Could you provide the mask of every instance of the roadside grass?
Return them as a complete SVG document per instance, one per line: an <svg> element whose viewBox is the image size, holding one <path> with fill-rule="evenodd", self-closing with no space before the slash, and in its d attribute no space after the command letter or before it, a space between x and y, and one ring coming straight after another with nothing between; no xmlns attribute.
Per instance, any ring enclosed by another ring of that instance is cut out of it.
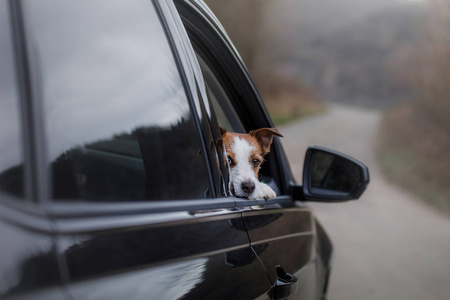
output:
<svg viewBox="0 0 450 300"><path fill-rule="evenodd" d="M303 118L326 112L328 109L326 105L316 97L308 93L306 93L304 88L298 90L288 89L286 91L273 93L267 93L263 94L264 102L268 110L275 125L278 126Z"/></svg>
<svg viewBox="0 0 450 300"><path fill-rule="evenodd" d="M287 112L271 111L268 112L270 113L273 123L274 121L275 126L279 126L287 124L294 121L316 115L319 114L324 113L329 109L325 106L321 106L323 107L318 107L314 109L306 110L308 109L302 110L295 110Z"/></svg>
<svg viewBox="0 0 450 300"><path fill-rule="evenodd" d="M385 113L377 138L377 157L383 172L390 181L412 192L431 205L450 216L450 136L429 116L416 104L402 106Z"/></svg>
<svg viewBox="0 0 450 300"><path fill-rule="evenodd" d="M268 110L275 125L279 126L290 122L326 111L327 107L314 90L304 83L301 79L294 76L289 76L283 73L278 73L271 70L267 70L256 73L254 77L256 85Z"/></svg>

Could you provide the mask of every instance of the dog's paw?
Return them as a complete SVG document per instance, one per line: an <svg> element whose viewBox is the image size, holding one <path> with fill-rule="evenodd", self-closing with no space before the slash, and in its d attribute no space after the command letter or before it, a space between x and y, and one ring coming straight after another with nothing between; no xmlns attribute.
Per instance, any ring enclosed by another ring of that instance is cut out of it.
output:
<svg viewBox="0 0 450 300"><path fill-rule="evenodd" d="M258 182L256 186L255 191L247 198L250 200L261 200L265 199L265 200L269 199L274 198L277 196L274 190L266 184L259 182Z"/></svg>

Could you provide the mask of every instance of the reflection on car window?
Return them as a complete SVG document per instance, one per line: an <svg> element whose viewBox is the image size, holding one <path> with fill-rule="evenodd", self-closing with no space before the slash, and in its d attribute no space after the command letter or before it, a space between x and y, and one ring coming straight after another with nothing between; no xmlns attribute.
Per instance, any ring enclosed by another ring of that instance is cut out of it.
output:
<svg viewBox="0 0 450 300"><path fill-rule="evenodd" d="M1 1L0 4L0 97L0 118L1 122L0 131L0 190L18 196L23 196L23 160L20 139L20 120L17 89L13 62L14 62L13 56L7 5L7 1Z"/></svg>
<svg viewBox="0 0 450 300"><path fill-rule="evenodd" d="M209 98L215 111L220 126L221 126L229 131L240 132L245 132L244 127L230 101L227 94L219 80L213 71L210 67L205 61L202 56L197 53L197 57L201 68Z"/></svg>
<svg viewBox="0 0 450 300"><path fill-rule="evenodd" d="M176 199L201 198L210 185L200 151L200 145L181 80L165 35L151 1L144 0L122 1L75 1L45 0L25 2L24 9L29 33L33 38L35 49L32 57L37 57L42 74L44 106L48 143L48 155L51 162L53 195L57 199L113 200Z"/></svg>

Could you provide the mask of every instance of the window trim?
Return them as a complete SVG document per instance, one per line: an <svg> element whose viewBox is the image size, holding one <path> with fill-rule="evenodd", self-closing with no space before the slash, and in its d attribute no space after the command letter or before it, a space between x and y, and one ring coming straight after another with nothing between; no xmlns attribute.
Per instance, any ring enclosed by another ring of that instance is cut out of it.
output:
<svg viewBox="0 0 450 300"><path fill-rule="evenodd" d="M35 203L39 200L37 196L38 187L32 179L37 169L34 148L34 141L32 139L34 128L33 124L34 120L31 104L32 93L31 88L31 77L28 71L29 67L27 48L23 23L23 20L20 2L12 0L8 2L8 10L10 26L11 44L12 42L16 85L18 90L19 114L20 133L21 135L20 140L22 148L24 170L23 177L24 198L20 198L28 203ZM1 199L14 197L2 197ZM8 195L3 192L2 195ZM12 201L16 202L17 198Z"/></svg>
<svg viewBox="0 0 450 300"><path fill-rule="evenodd" d="M69 218L92 217L109 216L132 215L152 213L160 213L213 210L224 209L231 209L235 208L235 202L232 198L228 198L183 200L157 201L141 201L114 203L108 205L98 202L67 202L55 203L48 207L47 212L51 216L64 219Z"/></svg>
<svg viewBox="0 0 450 300"><path fill-rule="evenodd" d="M16 62L19 75L18 81L20 86L22 113L24 133L24 139L25 155L28 160L30 170L27 175L29 181L30 193L30 197L33 203L44 204L49 201L50 188L49 187L49 176L46 165L47 157L46 140L42 110L42 99L39 62L33 55L32 39L26 29L26 22L23 9L20 1L9 0L13 17L13 23L15 43L15 51L17 51Z"/></svg>

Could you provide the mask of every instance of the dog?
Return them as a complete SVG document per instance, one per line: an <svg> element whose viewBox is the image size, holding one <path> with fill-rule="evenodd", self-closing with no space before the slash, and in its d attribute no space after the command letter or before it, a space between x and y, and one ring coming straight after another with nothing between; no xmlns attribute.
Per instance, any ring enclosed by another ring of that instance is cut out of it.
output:
<svg viewBox="0 0 450 300"><path fill-rule="evenodd" d="M229 184L229 191L237 197L245 198L252 200L276 198L276 194L274 190L266 184L259 181L259 171L264 160L264 156L270 152L270 146L273 140L273 136L283 137L276 128L263 128L249 132L248 134L232 133L227 132L224 128L220 128L225 151L224 155L227 163L230 177Z"/></svg>

